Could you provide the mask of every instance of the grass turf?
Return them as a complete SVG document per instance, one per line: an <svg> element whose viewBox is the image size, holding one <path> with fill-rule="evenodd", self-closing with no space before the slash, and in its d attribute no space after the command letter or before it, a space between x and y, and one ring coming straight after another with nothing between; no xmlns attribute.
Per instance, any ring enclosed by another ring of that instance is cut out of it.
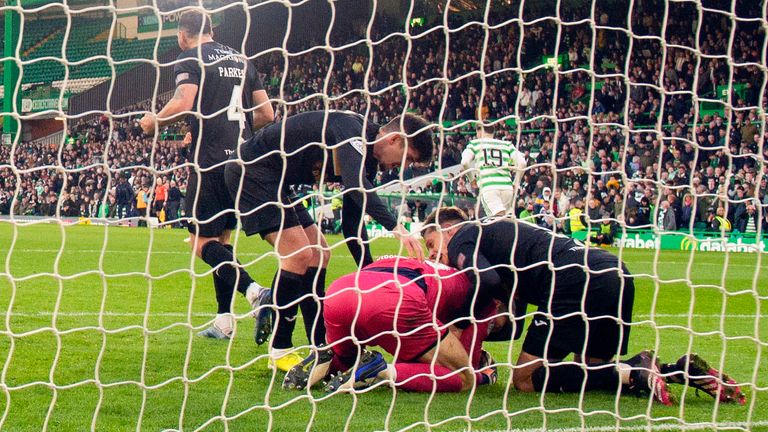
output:
<svg viewBox="0 0 768 432"><path fill-rule="evenodd" d="M746 406L716 404L712 398L673 386L678 403L670 408L637 398L606 393L579 395L549 394L545 396L517 393L509 384L510 367L519 352L521 342L485 344L500 364L500 380L495 386L479 388L472 394L413 394L381 387L361 394L328 396L318 393L281 391L282 374L275 374L266 367L265 349L252 343L252 319L241 319L231 343L196 338L216 308L208 266L190 257L184 231L113 227L1 224L0 229L0 309L5 312L0 344L3 369L0 378L0 430L85 430L154 430L171 429L198 430L315 430L319 431L400 429L479 430L592 427L636 427L712 423L760 430L768 427L768 268L757 255L623 249L622 257L638 279L630 353L654 347L664 361L672 361L687 351L697 352L741 382L749 400ZM257 282L270 283L277 261L264 242L240 236L236 239L239 256ZM334 250L328 281L354 270L354 264L339 236L328 238ZM373 243L374 255L398 253L398 244L392 239L379 239ZM239 295L235 310L244 315L248 307ZM306 343L300 324L294 342Z"/></svg>

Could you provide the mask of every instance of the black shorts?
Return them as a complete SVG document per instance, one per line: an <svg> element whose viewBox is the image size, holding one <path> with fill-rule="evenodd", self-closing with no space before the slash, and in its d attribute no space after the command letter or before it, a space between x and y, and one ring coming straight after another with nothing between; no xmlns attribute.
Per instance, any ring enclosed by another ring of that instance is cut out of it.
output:
<svg viewBox="0 0 768 432"><path fill-rule="evenodd" d="M587 357L608 360L627 353L634 298L634 282L626 268L622 265L623 273L617 270L592 275L589 280L587 296L585 300L583 314L580 302L576 304L560 305L552 302L553 317L548 319L546 315L547 307L541 307L534 315L529 327L522 350L532 355L553 360L560 360L572 353L581 355L583 351ZM611 268L617 269L615 265Z"/></svg>
<svg viewBox="0 0 768 432"><path fill-rule="evenodd" d="M273 168L264 163L257 162L245 166L245 175L240 164L234 163L227 164L225 176L228 190L232 199L237 201L237 207L239 211L243 230L248 235L259 234L263 237L271 233L284 229L300 226L304 228L314 225L314 221L306 208L299 198L292 198L286 193L287 185L280 186L280 181L282 174L282 169Z"/></svg>
<svg viewBox="0 0 768 432"><path fill-rule="evenodd" d="M200 172L190 169L186 196L184 200L184 210L188 223L188 232L201 237L218 237L226 230L236 229L237 221L234 209L234 204L225 185L223 168L218 168L211 171L204 171Z"/></svg>

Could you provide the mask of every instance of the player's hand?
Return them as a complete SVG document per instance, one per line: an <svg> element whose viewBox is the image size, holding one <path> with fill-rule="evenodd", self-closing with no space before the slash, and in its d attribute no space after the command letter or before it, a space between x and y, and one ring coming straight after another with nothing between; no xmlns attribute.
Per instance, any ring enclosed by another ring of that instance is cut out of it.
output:
<svg viewBox="0 0 768 432"><path fill-rule="evenodd" d="M420 261L424 261L424 254L422 245L420 240L411 236L408 230L402 225L398 225L393 231L394 236L399 239L408 252L409 256L417 259Z"/></svg>
<svg viewBox="0 0 768 432"><path fill-rule="evenodd" d="M151 113L147 113L140 121L140 126L145 134L150 135L148 134L153 134L156 124L156 116Z"/></svg>

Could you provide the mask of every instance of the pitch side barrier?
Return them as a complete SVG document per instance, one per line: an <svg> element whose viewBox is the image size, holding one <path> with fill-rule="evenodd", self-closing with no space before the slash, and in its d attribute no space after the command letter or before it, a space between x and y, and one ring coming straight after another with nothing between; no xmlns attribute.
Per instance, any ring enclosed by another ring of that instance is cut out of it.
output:
<svg viewBox="0 0 768 432"><path fill-rule="evenodd" d="M627 229L618 233L612 245L617 248L646 249L677 250L711 252L738 252L753 253L760 252L764 253L768 252L768 236L764 235L759 236L753 233L726 232L726 233L698 230L682 232L660 232L652 230L633 230ZM580 231L571 234L573 238L587 242L590 235L596 231Z"/></svg>

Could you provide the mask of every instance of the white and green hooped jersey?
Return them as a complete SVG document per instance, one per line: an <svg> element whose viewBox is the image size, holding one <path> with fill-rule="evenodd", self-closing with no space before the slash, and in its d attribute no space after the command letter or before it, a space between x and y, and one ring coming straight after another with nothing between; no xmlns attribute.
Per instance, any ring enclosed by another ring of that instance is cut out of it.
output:
<svg viewBox="0 0 768 432"><path fill-rule="evenodd" d="M471 164L474 160L474 166L477 177L477 182L480 189L510 189L514 187L515 181L512 174L514 168L520 169L525 168L526 164L524 155L516 149L512 142L488 138L479 138L469 142L462 155L462 169L474 168Z"/></svg>

